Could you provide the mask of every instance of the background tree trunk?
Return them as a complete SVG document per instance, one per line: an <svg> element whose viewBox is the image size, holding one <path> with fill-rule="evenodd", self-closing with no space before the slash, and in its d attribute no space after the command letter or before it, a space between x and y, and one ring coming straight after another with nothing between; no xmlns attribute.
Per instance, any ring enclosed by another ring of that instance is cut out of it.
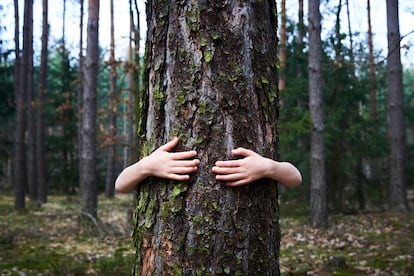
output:
<svg viewBox="0 0 414 276"><path fill-rule="evenodd" d="M37 133L36 157L37 183L37 192L36 197L38 204L47 202L47 172L45 142L45 99L47 87L47 76L48 54L48 0L43 0L42 5L43 10L42 25L42 39L41 60L38 85L38 99L36 107L36 119L37 125L36 129Z"/></svg>
<svg viewBox="0 0 414 276"><path fill-rule="evenodd" d="M83 110L83 98L84 80L83 82L84 76L84 66L83 43L83 36L84 14L84 0L80 0L80 19L79 30L80 34L79 41L79 79L78 96L77 94L78 101L77 105L78 111L77 137L78 151L80 154L82 151L81 144L81 129L83 114L82 116ZM80 168L80 157L78 160L78 165Z"/></svg>
<svg viewBox="0 0 414 276"><path fill-rule="evenodd" d="M15 25L14 34L15 61L14 68L14 90L16 110L16 130L14 134L16 138L15 149L15 155L13 159L12 167L13 167L11 175L12 175L12 183L15 183L15 207L21 208L17 206L20 205L21 201L20 188L22 181L18 182L16 178L18 174L16 172L21 161L18 162L19 157L18 152L21 153L25 151L18 151L20 139L19 135L21 135L19 131L20 126L22 117L18 114L22 112L20 97L20 89L21 81L20 77L21 64L20 41L20 37L19 26L20 28L19 19L19 4L18 0L14 0L14 21ZM22 172L19 168L20 174ZM24 203L24 197L23 199L23 205Z"/></svg>
<svg viewBox="0 0 414 276"><path fill-rule="evenodd" d="M96 132L97 94L98 58L99 49L98 46L98 32L99 10L99 0L89 0L87 38L87 47L85 65L83 99L83 109L81 112L81 147L82 151L80 154L80 180L81 202L81 209L83 214L90 215L95 218L97 217L97 183L96 150Z"/></svg>
<svg viewBox="0 0 414 276"><path fill-rule="evenodd" d="M147 1L148 26L146 63L144 81L148 101L143 102L147 116L140 133L145 134L147 141L144 147L148 153L176 135L180 138L179 150L196 149L201 162L198 171L188 183L180 183L154 178L150 178L139 186L136 223L133 238L137 250L135 272L139 275L193 275L197 274L264 275L279 275L278 253L280 237L278 220L277 185L267 180L262 180L243 187L231 188L217 182L210 170L217 160L233 158L230 150L239 146L250 148L270 158L277 158L277 136L276 121L278 116L277 77L277 40L276 5L274 1L247 2L233 1L168 1Z"/></svg>
<svg viewBox="0 0 414 276"><path fill-rule="evenodd" d="M286 53L286 42L287 44L286 38L287 40L286 33L286 0L281 0L281 25L280 32L279 53L279 59L280 65L279 74L278 87L280 94L280 98L279 96L281 106L283 106L283 90L285 89L286 85L286 58L287 60Z"/></svg>
<svg viewBox="0 0 414 276"><path fill-rule="evenodd" d="M20 82L18 86L19 88L17 99L16 139L15 176L15 209L25 209L25 196L28 184L27 179L26 148L25 138L26 130L26 123L27 93L30 75L29 77L30 72L29 68L32 62L30 62L32 50L30 50L32 47L32 24L33 2L29 0L24 1L23 48L18 81ZM16 1L14 5L18 5Z"/></svg>
<svg viewBox="0 0 414 276"><path fill-rule="evenodd" d="M367 9L368 31L368 47L369 51L368 54L369 70L370 104L370 115L373 125L374 123L375 126L377 117L376 98L376 92L375 69L374 57L373 42L372 34L371 19L371 11L370 0L367 0Z"/></svg>
<svg viewBox="0 0 414 276"><path fill-rule="evenodd" d="M111 38L110 43L110 58L109 62L110 66L110 86L108 96L109 120L108 147L106 179L105 188L105 195L108 197L113 197L114 195L115 172L116 144L117 128L116 124L118 99L116 88L117 77L117 73L116 69L117 65L115 59L115 52L114 29L114 9L113 0L110 0L110 19L111 23L110 30L110 34Z"/></svg>
<svg viewBox="0 0 414 276"><path fill-rule="evenodd" d="M311 146L311 208L310 212L312 226L326 226L327 222L327 199L326 176L325 168L324 121L323 101L322 84L321 59L322 48L321 47L321 39L320 35L321 29L321 18L319 10L319 0L310 0L308 5L309 11L308 19L309 39L309 98L310 112L312 123Z"/></svg>
<svg viewBox="0 0 414 276"><path fill-rule="evenodd" d="M388 77L389 93L388 97L389 119L390 155L390 206L392 210L401 211L408 211L407 190L406 163L406 146L404 116L403 88L402 81L402 69L400 51L399 13L398 12L398 0L387 0L387 20L388 42Z"/></svg>
<svg viewBox="0 0 414 276"><path fill-rule="evenodd" d="M33 88L33 56L33 1L31 1L30 8L28 11L28 28L24 30L28 32L28 38L30 41L27 45L27 56L28 54L27 63L27 71L25 76L27 83L26 89L27 101L27 137L27 162L28 184L30 199L35 203L37 196L37 182L36 157L36 137L36 111L35 104L36 98L35 92Z"/></svg>

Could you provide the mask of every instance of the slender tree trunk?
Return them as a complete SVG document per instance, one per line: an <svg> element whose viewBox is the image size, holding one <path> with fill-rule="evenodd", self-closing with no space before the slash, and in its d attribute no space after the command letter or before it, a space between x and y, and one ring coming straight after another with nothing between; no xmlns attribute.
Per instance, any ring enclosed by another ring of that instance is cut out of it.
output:
<svg viewBox="0 0 414 276"><path fill-rule="evenodd" d="M80 33L79 48L79 78L78 97L78 101L77 105L78 111L78 122L77 126L78 130L77 133L78 153L82 152L81 144L81 131L80 131L82 123L81 122L83 117L82 112L83 114L83 106L82 102L83 100L84 76L84 64L83 45L83 41L84 11L84 0L80 0L80 20L79 29ZM78 161L78 165L80 168L80 157Z"/></svg>
<svg viewBox="0 0 414 276"><path fill-rule="evenodd" d="M139 21L140 19L140 15L138 7L137 0L134 0L136 19L137 23L132 25L133 26L134 40L134 56L133 58L134 62L132 94L129 96L132 96L131 101L132 105L130 106L130 110L132 113L131 119L132 118L131 126L129 136L129 140L133 146L131 149L132 151L132 156L139 156L139 151L136 145L136 135L135 135L137 127L137 118L140 113L136 111L142 110L140 106L137 110L137 100L140 96L140 92L142 94L140 81L142 73L141 70L141 60L139 50L140 52L140 25Z"/></svg>
<svg viewBox="0 0 414 276"><path fill-rule="evenodd" d="M398 5L398 0L387 0L387 20L388 42L388 84L389 93L388 97L389 119L390 155L390 206L392 210L399 211L408 211L407 188L406 165L406 146L404 118L403 88L402 81L402 68L400 52L400 39Z"/></svg>
<svg viewBox="0 0 414 276"><path fill-rule="evenodd" d="M110 22L111 20L110 33L111 38L110 45L110 59L109 63L111 68L110 73L110 87L108 95L109 105L108 103L109 111L109 130L108 137L109 143L107 161L107 167L105 189L105 195L108 197L113 197L114 195L115 172L116 144L117 129L116 126L116 115L117 111L118 99L116 89L117 73L116 68L115 53L114 30L114 11L113 0L110 0Z"/></svg>
<svg viewBox="0 0 414 276"><path fill-rule="evenodd" d="M231 188L217 182L211 168L217 160L233 158L230 150L239 146L250 148L269 158L277 158L277 132L276 125L278 110L277 81L277 69L274 62L277 58L277 30L276 5L273 0L255 2L234 0L230 1L168 1L147 1L148 32L144 81L148 102L144 102L146 119L141 132L147 140L144 149L151 150L159 146L176 135L180 138L179 150L196 149L201 162L198 171L187 184L155 178L150 178L139 186L136 223L133 237L137 252L135 271L136 275L223 275L279 275L278 255L280 236L278 220L277 184L264 179L243 187Z"/></svg>
<svg viewBox="0 0 414 276"><path fill-rule="evenodd" d="M304 37L306 32L304 21L304 0L298 0L298 21L296 39L297 44L297 48L295 52L296 59L297 61L295 65L296 67L296 72L297 80L301 83L305 83L306 78L307 79L305 70L307 62L307 55L304 51L305 47L304 41ZM306 111L308 107L308 96L307 92L305 92L300 94L297 98L297 105L298 109L302 112ZM309 152L309 139L305 135L301 135L297 141L297 149L301 152ZM310 196L309 189L305 189L304 197L309 200ZM305 85L302 85L303 91L307 90Z"/></svg>
<svg viewBox="0 0 414 276"><path fill-rule="evenodd" d="M286 31L286 0L281 0L281 25L280 32L279 53L279 63L280 61L279 78L278 87L281 94L279 99L280 99L281 106L283 106L283 90L285 89L286 85Z"/></svg>
<svg viewBox="0 0 414 276"><path fill-rule="evenodd" d="M320 3L319 0L310 0L308 6L309 10L308 14L309 44L309 96L310 112L312 123L311 146L311 208L310 212L311 220L311 224L315 226L326 226L328 214L327 209L327 190L326 183L325 160L324 127L323 95L322 90L321 51L322 53L321 40L321 18L319 8Z"/></svg>
<svg viewBox="0 0 414 276"><path fill-rule="evenodd" d="M304 48L304 42L303 38L305 34L304 15L304 2L303 0L299 0L298 3L298 29L296 37L296 40L298 45L298 49L297 54L301 57L302 57ZM297 76L299 79L304 77L304 75L303 64L299 64L297 67L296 72L297 72Z"/></svg>
<svg viewBox="0 0 414 276"><path fill-rule="evenodd" d="M349 55L351 67L351 77L353 81L353 87L352 85L353 89L356 81L355 68L354 46L353 35L352 31L351 22L350 11L349 4L349 0L346 0L347 16L348 29L349 43L350 43L349 48Z"/></svg>
<svg viewBox="0 0 414 276"><path fill-rule="evenodd" d="M81 210L83 214L89 215L95 218L97 217L97 193L96 136L97 90L98 62L98 56L99 50L98 45L99 0L89 0L87 38L87 43L86 58L84 66L85 71L84 76L83 110L81 112L82 117L81 122L81 147L82 151L80 154L80 169Z"/></svg>
<svg viewBox="0 0 414 276"><path fill-rule="evenodd" d="M47 166L46 161L45 138L45 100L47 88L47 75L48 53L48 0L43 0L42 4L43 8L42 25L42 39L41 61L38 86L38 99L36 117L37 125L36 132L37 130L36 161L36 167L38 180L37 183L37 201L39 204L47 202Z"/></svg>
<svg viewBox="0 0 414 276"><path fill-rule="evenodd" d="M373 38L371 20L371 7L370 0L367 0L367 9L368 31L368 45L369 53L368 51L369 74L369 79L370 101L370 114L371 126L373 135L378 135L377 122L377 102L376 79L376 73L374 55ZM381 172L380 167L381 162L378 158L369 160L369 164L371 171L371 175L369 181L373 182L373 184L380 189L381 198L385 198L384 194L386 189L380 179ZM360 202L360 207L364 207L366 202ZM364 198L363 196L358 198Z"/></svg>
<svg viewBox="0 0 414 276"><path fill-rule="evenodd" d="M327 182L331 183L330 184L328 190L329 205L332 206L335 212L339 213L343 211L343 198L344 188L346 184L343 177L340 177L342 168L341 167L338 156L343 151L343 145L340 143L332 143L330 149L334 156L329 164L329 170L327 174L329 176L326 178L332 180ZM336 12L335 29L335 38L333 44L335 55L334 69L332 74L334 79L333 91L341 91L341 87L343 86L340 81L342 77L342 69L344 65L344 60L342 56L342 50L343 46L342 44L341 21L342 0L339 0ZM339 126L344 126L346 124L343 120L339 119L337 122Z"/></svg>
<svg viewBox="0 0 414 276"><path fill-rule="evenodd" d="M133 85L134 81L134 61L133 50L134 36L135 32L132 0L129 0L130 28L130 35L128 51L128 63L127 70L128 68L127 83L127 106L124 119L125 124L126 144L124 148L124 167L133 162L132 154L131 154L134 143L134 134L133 121L132 117L134 113L133 107L134 107Z"/></svg>
<svg viewBox="0 0 414 276"><path fill-rule="evenodd" d="M25 188L27 184L26 159L25 148L25 134L26 128L25 123L25 101L26 99L25 94L26 88L25 71L27 67L25 61L27 54L20 57L19 52L19 25L18 0L14 1L15 9L15 21L17 30L15 32L15 48L17 49L16 56L16 60L20 61L15 69L15 75L16 99L16 140L14 177L15 181L15 209L25 209ZM25 37L22 38L25 42Z"/></svg>
<svg viewBox="0 0 414 276"><path fill-rule="evenodd" d="M20 73L21 61L19 29L20 28L19 13L19 9L18 0L14 0L14 9L15 25L14 32L15 52L14 75L14 91L15 95L16 117L19 111L20 111L18 106L19 104L20 82L21 82L20 77ZM15 175L16 161L16 157L17 155L15 151L15 155L12 159L10 168L11 174L11 183L16 183ZM16 138L17 138L18 118L16 118L16 126L16 130L14 134ZM17 151L17 139L15 148Z"/></svg>
<svg viewBox="0 0 414 276"><path fill-rule="evenodd" d="M25 145L26 125L26 111L28 107L28 90L32 91L29 87L32 83L32 72L31 68L33 65L32 60L32 32L33 4L32 0L25 0L24 5L23 42L23 55L19 74L20 74L19 94L17 98L17 123L16 138L15 181L16 179L15 188L15 205L16 209L21 209L25 208L25 195L28 185L27 176L26 143Z"/></svg>
<svg viewBox="0 0 414 276"><path fill-rule="evenodd" d="M36 157L36 116L35 117L36 112L35 103L36 97L35 92L33 88L33 2L32 0L30 11L28 15L30 23L29 28L27 28L29 38L30 42L27 49L28 53L27 66L27 72L26 76L27 82L26 92L27 98L27 120L28 124L27 143L27 155L28 183L29 193L31 201L36 201L37 185Z"/></svg>
<svg viewBox="0 0 414 276"><path fill-rule="evenodd" d="M375 126L377 117L376 96L376 87L375 66L374 59L373 40L372 36L371 17L371 13L370 0L367 0L367 4L368 32L368 43L369 55L368 53L369 59L369 73L370 95L370 115L373 125L374 123Z"/></svg>

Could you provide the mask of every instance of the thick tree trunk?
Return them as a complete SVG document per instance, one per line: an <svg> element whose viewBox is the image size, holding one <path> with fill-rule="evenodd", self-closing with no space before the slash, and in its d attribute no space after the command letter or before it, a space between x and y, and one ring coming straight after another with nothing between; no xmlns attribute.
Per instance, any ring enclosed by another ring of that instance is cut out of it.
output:
<svg viewBox="0 0 414 276"><path fill-rule="evenodd" d="M97 94L98 58L99 49L98 48L98 30L99 8L99 0L89 0L87 39L87 45L86 58L84 66L85 71L84 75L83 104L83 109L81 112L81 136L80 169L81 210L83 214L90 215L97 218L97 201L96 148L96 132Z"/></svg>
<svg viewBox="0 0 414 276"><path fill-rule="evenodd" d="M135 269L136 275L194 275L198 274L215 275L223 274L238 275L279 275L278 255L280 236L278 220L277 185L267 180L261 180L244 187L230 188L216 181L211 169L216 161L231 158L231 149L240 146L250 148L270 158L277 158L277 134L276 121L278 116L277 77L277 45L276 8L274 1L251 2L229 1L147 1L148 27L146 65L144 75L145 90L148 94L141 99L147 115L141 132L147 140L144 149L151 151L176 135L181 139L177 150L196 149L201 162L198 171L189 182L182 183L152 178L139 185L136 223L133 238L137 251Z"/></svg>
<svg viewBox="0 0 414 276"><path fill-rule="evenodd" d="M390 155L390 206L392 210L401 211L408 211L407 188L406 165L406 141L405 136L404 113L402 74L402 68L400 52L400 38L399 25L398 0L387 0L387 19L388 41L388 75L389 93L388 97L389 119Z"/></svg>
<svg viewBox="0 0 414 276"><path fill-rule="evenodd" d="M110 0L110 18L111 22L110 31L111 40L110 45L110 59L109 63L111 67L110 74L110 86L108 95L109 119L109 131L108 135L109 144L107 156L107 167L105 189L105 195L108 197L113 197L115 189L114 185L115 181L115 173L116 143L117 130L116 121L117 117L116 115L117 111L118 99L116 89L117 73L116 69L115 52L114 25L114 9L113 0Z"/></svg>
<svg viewBox="0 0 414 276"><path fill-rule="evenodd" d="M322 82L321 59L321 36L320 38L321 28L319 6L319 0L310 0L309 5L308 25L309 31L309 98L310 112L312 123L311 146L311 223L315 226L326 226L327 222L327 190L326 186L325 157L324 130L324 116L323 105Z"/></svg>
<svg viewBox="0 0 414 276"><path fill-rule="evenodd" d="M45 143L45 124L44 111L47 82L47 77L48 37L48 0L43 0L42 35L42 40L41 61L38 86L38 96L36 118L37 125L36 129L37 133L36 158L37 180L37 200L38 204L47 202L47 187L46 183L47 179L47 173Z"/></svg>

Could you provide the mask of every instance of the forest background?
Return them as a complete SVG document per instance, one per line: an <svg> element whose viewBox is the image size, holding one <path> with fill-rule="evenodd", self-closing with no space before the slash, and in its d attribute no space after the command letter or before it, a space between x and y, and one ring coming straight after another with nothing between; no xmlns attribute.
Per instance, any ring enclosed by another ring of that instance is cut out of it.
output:
<svg viewBox="0 0 414 276"><path fill-rule="evenodd" d="M326 153L329 215L379 211L388 211L389 179L389 150L388 135L386 22L378 13L386 14L385 1L381 7L374 1L373 21L376 99L377 117L373 121L371 116L372 104L369 68L368 34L365 27L366 7L355 8L347 19L345 4L337 5L342 1L322 1L322 28L323 50ZM45 106L47 181L47 194L52 195L77 195L79 191L77 94L79 87L79 38L73 33L80 33L79 27L79 1L59 1L62 6L66 2L66 15L60 14L58 6L50 9L51 14L58 15L53 21L51 15L48 54L47 92ZM98 106L97 161L98 191L110 198L115 195L110 187L117 173L134 159L131 157L130 130L133 126L134 111L132 107L134 97L128 78L132 64L141 64L140 54L144 51L143 42L133 44L132 48L140 48L132 58L130 53L129 32L118 34L117 30L129 29L129 20L118 23L118 18L130 18L128 5L116 11L114 24L117 38L115 45L116 56L111 60L109 13L109 1L101 1ZM310 114L306 107L308 95L306 33L303 46L298 44L297 35L299 29L297 7L290 7L286 24L286 57L285 86L281 91L281 104L279 126L280 138L279 151L283 160L288 160L296 164L303 174L303 184L297 189L284 192L281 197L281 204L292 202L305 202L304 209L309 210L310 186L310 135L311 131ZM0 94L1 116L0 155L1 191L6 193L14 188L13 167L15 142L16 114L14 83L14 66L13 23L13 2L1 5L0 28L1 77ZM410 24L414 16L414 6L406 1L400 5L401 48L403 65L403 86L407 155L407 190L412 189L414 184L414 101L413 36ZM40 74L41 24L41 1L34 1L33 41L34 51L34 83L38 83ZM137 1L138 10L134 8L135 28L132 37L145 39L144 6L142 1ZM26 190L33 203L44 204L29 185ZM110 89L114 67L117 75L115 90ZM113 166L109 168L110 156L113 149L115 153ZM298 78L298 70L301 66L305 74ZM115 111L113 106L114 92L117 96ZM117 130L115 135L109 131L114 126ZM34 84L34 96L39 92ZM114 125L112 119L111 114L116 114ZM138 93L140 84L138 77L137 81ZM371 160L376 160L373 168ZM408 191L408 201L412 200ZM349 29L348 18L352 23ZM140 25L136 25L138 16ZM125 11L124 15L117 11Z"/></svg>

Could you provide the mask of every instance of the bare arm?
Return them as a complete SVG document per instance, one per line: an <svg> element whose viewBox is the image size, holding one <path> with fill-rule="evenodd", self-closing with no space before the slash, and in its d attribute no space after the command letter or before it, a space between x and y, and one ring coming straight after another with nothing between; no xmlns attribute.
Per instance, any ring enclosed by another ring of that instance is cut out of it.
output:
<svg viewBox="0 0 414 276"><path fill-rule="evenodd" d="M246 158L235 160L221 161L217 161L215 166L212 168L212 172L217 174L216 179L220 181L225 181L227 186L241 186L262 178L269 178L279 182L288 187L295 187L301 183L302 177L298 169L289 162L279 162L262 156L250 150L243 148L237 148L232 151L233 155L243 156Z"/></svg>
<svg viewBox="0 0 414 276"><path fill-rule="evenodd" d="M197 170L197 167L199 163L199 159L190 159L196 156L196 151L174 152L172 153L168 151L172 150L178 143L178 138L174 138L173 140L155 150L152 154L125 168L117 178L115 184L116 192L125 193L133 191L138 185L141 182L149 176L154 176L168 179L185 181L189 179L189 174Z"/></svg>

